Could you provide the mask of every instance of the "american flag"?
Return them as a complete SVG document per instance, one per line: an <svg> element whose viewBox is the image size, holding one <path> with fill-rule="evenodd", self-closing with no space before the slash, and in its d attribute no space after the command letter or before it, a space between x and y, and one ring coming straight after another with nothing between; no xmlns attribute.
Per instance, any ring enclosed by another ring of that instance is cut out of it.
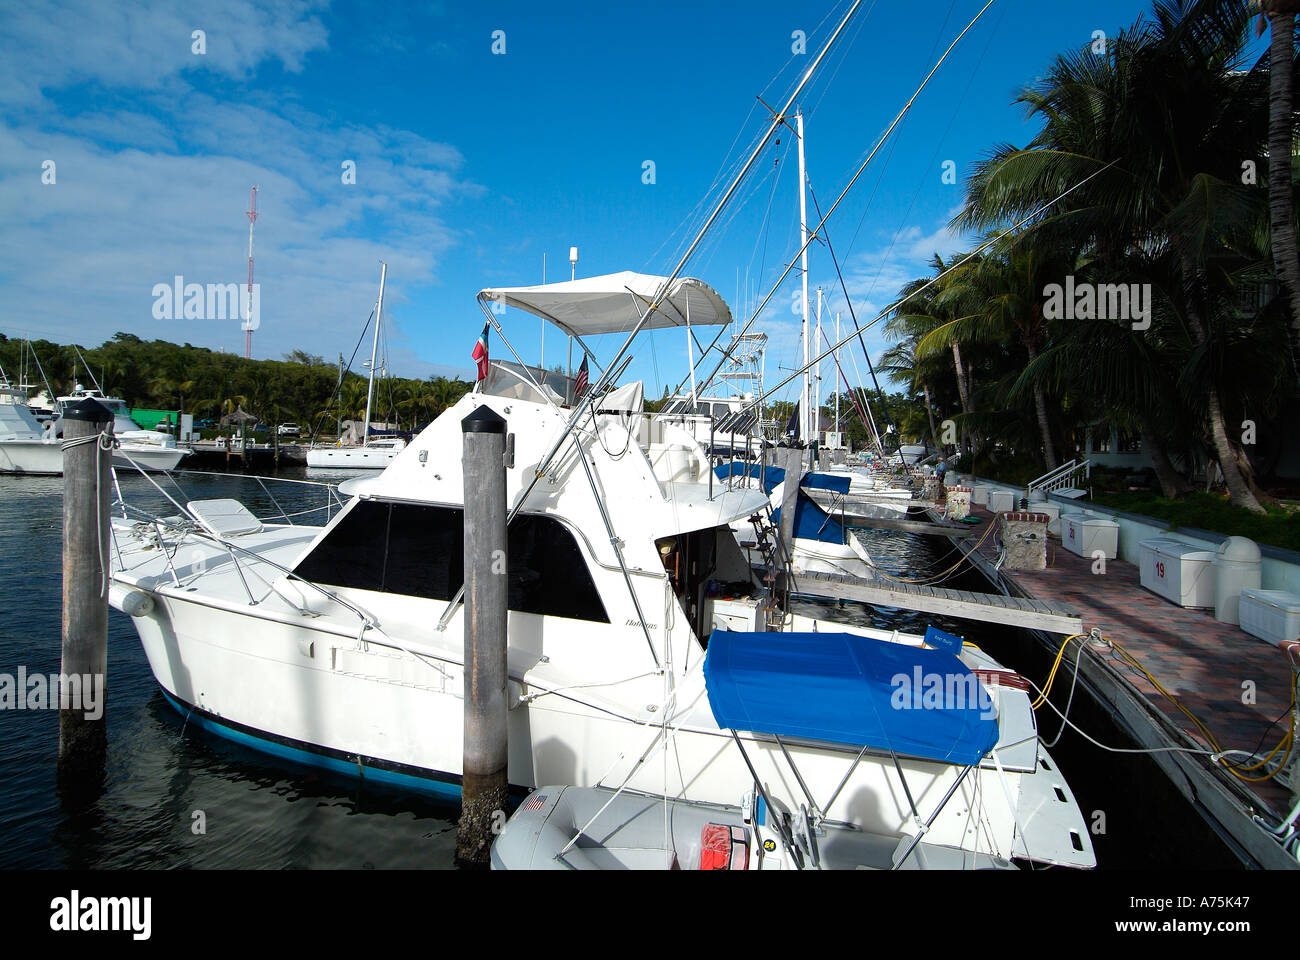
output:
<svg viewBox="0 0 1300 960"><path fill-rule="evenodd" d="M484 327L476 343L471 358L477 363L477 379L481 381L487 378L489 370L489 359L488 346L489 324L485 323Z"/></svg>
<svg viewBox="0 0 1300 960"><path fill-rule="evenodd" d="M588 363L585 353L574 383L574 394L575 400L579 398L585 393L589 386Z"/></svg>
<svg viewBox="0 0 1300 960"><path fill-rule="evenodd" d="M523 804L522 809L525 811L534 811L541 810L544 806L547 800L547 796L542 794L535 794Z"/></svg>

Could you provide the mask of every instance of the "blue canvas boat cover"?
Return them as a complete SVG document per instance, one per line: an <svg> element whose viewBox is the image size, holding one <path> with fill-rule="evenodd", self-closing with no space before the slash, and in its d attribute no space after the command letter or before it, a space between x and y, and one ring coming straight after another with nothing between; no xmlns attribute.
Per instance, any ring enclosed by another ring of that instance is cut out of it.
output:
<svg viewBox="0 0 1300 960"><path fill-rule="evenodd" d="M852 479L847 476L837 476L815 473L810 473L805 477L802 485L812 489L827 490L835 493L844 494L848 493Z"/></svg>
<svg viewBox="0 0 1300 960"><path fill-rule="evenodd" d="M785 469L768 465L765 469L761 464L734 460L718 465L715 469L715 475L723 481L736 476L762 480L765 493L770 496L776 487L783 482L785 475Z"/></svg>
<svg viewBox="0 0 1300 960"><path fill-rule="evenodd" d="M906 756L964 765L976 764L997 744L998 728L991 700L970 669L953 654L840 633L754 633L717 630L709 639L703 671L713 716L723 728L891 750Z"/></svg>
<svg viewBox="0 0 1300 960"><path fill-rule="evenodd" d="M808 498L801 489L796 502L794 533L794 538L843 545L848 542L846 531L840 522L828 514L817 504ZM773 510L773 522L779 529L781 508Z"/></svg>

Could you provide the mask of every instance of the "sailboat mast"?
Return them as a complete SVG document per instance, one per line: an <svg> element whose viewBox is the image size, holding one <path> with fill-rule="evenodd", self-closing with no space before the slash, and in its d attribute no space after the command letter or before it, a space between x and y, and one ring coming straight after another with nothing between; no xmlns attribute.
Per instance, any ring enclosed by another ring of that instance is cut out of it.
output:
<svg viewBox="0 0 1300 960"><path fill-rule="evenodd" d="M841 442L839 440L840 426L840 393L837 382L837 388L835 394L835 431L837 435L837 444ZM837 310L835 321L835 340L837 344L840 339L840 312ZM834 365L838 371L838 351L833 354Z"/></svg>
<svg viewBox="0 0 1300 960"><path fill-rule="evenodd" d="M376 310L376 321L372 344L372 352L370 362L369 381L364 425L363 446L368 446L372 401L377 353L377 347L382 319L383 299L386 276L386 263L381 261L381 279L378 300Z"/></svg>
<svg viewBox="0 0 1300 960"><path fill-rule="evenodd" d="M809 370L809 342L808 338L809 304L808 281L808 238L806 200L806 182L803 117L801 110L796 110L798 150L798 163L802 287L801 306L801 335L804 370L799 419L800 441L806 442L809 438L809 404L811 389L811 374Z"/></svg>
<svg viewBox="0 0 1300 960"><path fill-rule="evenodd" d="M820 371L820 359L815 366L815 397L812 409L812 431L814 438L820 439L821 376ZM823 291L820 285L817 289L816 316L816 327L814 343L819 350L822 342L821 323L823 299Z"/></svg>

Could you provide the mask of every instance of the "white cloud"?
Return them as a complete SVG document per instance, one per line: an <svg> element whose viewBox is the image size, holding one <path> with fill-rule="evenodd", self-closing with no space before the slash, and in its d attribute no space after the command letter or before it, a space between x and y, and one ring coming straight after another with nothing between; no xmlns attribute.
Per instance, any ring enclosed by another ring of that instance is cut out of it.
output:
<svg viewBox="0 0 1300 960"><path fill-rule="evenodd" d="M254 355L276 357L297 347L328 356L351 349L376 297L380 259L389 263L386 311L392 344L390 368L403 373L436 373L469 368L467 361L448 367L421 362L407 346L403 331L432 322L408 312L413 290L438 282L438 263L458 236L441 215L442 206L481 190L459 176L463 158L455 147L387 126L337 125L295 104L252 92L244 102L219 100L167 79L191 68L187 26L183 57L170 52L172 30L192 21L208 31L208 69L240 77L268 60L298 70L308 52L324 47L326 38L308 3L283 3L264 8L232 0L195 7L154 2L112 11L107 4L9 8L0 17L0 86L7 71L24 74L23 104L8 104L0 124L0 278L6 287L6 332L32 332L52 339L95 344L122 330L141 336L242 351L238 321L157 320L152 313L154 285L182 275L188 283L243 283L246 278L249 186L259 186L255 254L263 323L254 337ZM56 87L83 81L144 89L110 97L95 112L55 112L45 96L63 99ZM343 161L356 164L356 185L342 183ZM54 160L56 183L42 184L42 163Z"/></svg>
<svg viewBox="0 0 1300 960"><path fill-rule="evenodd" d="M45 3L11 3L0 10L0 102L35 104L44 90L89 82L111 88L156 89L187 73L205 71L242 80L265 62L277 62L288 72L300 71L308 54L326 46L326 30L315 13L323 5L309 0L269 0L255 4L242 0L133 0L125 4L97 0L51 0ZM205 31L206 54L194 54L192 32L197 29Z"/></svg>

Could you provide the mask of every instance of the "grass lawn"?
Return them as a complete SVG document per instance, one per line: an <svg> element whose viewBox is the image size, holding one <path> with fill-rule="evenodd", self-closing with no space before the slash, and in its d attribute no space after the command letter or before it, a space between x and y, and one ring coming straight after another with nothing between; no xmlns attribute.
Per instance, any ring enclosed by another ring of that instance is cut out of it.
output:
<svg viewBox="0 0 1300 960"><path fill-rule="evenodd" d="M1097 493L1092 502L1125 512L1143 515L1163 520L1177 527L1193 527L1228 535L1245 536L1258 543L1300 551L1300 514L1274 506L1264 515L1258 515L1230 504L1225 497L1213 494L1197 493L1180 500L1170 500L1150 492L1128 492L1124 493Z"/></svg>

